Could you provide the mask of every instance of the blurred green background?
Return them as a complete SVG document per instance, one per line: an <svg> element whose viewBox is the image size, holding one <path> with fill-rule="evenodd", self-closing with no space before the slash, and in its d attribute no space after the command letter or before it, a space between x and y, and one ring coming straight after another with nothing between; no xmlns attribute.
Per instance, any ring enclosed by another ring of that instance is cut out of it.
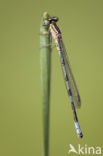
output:
<svg viewBox="0 0 103 156"><path fill-rule="evenodd" d="M70 60L72 68L80 93L82 101L82 109L77 111L81 127L85 137L82 140L78 139L75 131L71 107L65 87L61 67L60 62L56 48L53 48L52 57L52 67L51 90L50 120L50 156L68 156L69 144L74 145L77 149L77 144L92 146L103 146L103 125L102 121L103 117L103 76L103 1L101 0L52 0L53 1L41 0L1 0L0 3L0 156L41 156L42 152L42 110L40 88L40 46L39 48L40 23L43 12L46 11L52 16L58 16L59 20L58 24L62 32L64 41Z"/></svg>

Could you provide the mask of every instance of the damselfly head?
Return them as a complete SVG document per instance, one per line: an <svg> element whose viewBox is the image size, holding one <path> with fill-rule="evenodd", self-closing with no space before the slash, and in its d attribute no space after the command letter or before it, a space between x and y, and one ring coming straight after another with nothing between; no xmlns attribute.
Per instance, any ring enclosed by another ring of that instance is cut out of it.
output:
<svg viewBox="0 0 103 156"><path fill-rule="evenodd" d="M45 20L49 23L51 23L55 22L55 23L60 19L57 17L50 17Z"/></svg>

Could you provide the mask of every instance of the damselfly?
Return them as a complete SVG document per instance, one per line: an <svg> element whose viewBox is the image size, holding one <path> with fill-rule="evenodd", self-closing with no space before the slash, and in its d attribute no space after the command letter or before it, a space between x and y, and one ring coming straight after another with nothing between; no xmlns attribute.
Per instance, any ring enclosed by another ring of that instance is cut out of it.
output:
<svg viewBox="0 0 103 156"><path fill-rule="evenodd" d="M76 108L74 107L80 108L81 104L80 96L74 79L70 66L70 65L66 51L64 45L62 38L62 35L60 30L56 23L58 20L58 18L56 17L50 17L47 19L46 20L47 23L48 21L50 33L54 39L56 44L56 46L60 56L62 67L64 75L66 87L67 89L68 95L70 99L71 104L73 112L75 127L78 135L81 139L83 136L83 134L80 128L77 115L76 110Z"/></svg>

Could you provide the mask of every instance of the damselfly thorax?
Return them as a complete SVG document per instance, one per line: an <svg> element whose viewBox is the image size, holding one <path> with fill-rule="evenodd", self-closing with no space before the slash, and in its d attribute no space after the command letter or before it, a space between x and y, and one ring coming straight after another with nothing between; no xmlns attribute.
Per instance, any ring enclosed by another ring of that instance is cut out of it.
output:
<svg viewBox="0 0 103 156"><path fill-rule="evenodd" d="M62 37L61 33L59 29L55 23L51 23L49 29L50 32L52 36L53 37L56 44L56 46L59 52L60 48L60 44L58 44L59 42L62 38Z"/></svg>

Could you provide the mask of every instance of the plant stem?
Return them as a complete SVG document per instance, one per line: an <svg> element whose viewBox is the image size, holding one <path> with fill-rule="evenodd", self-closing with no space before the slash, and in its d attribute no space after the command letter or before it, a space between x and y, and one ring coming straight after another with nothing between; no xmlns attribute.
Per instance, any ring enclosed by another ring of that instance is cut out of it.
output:
<svg viewBox="0 0 103 156"><path fill-rule="evenodd" d="M43 113L43 156L48 156L49 150L49 114L50 92L50 79L51 63L51 49L50 36L48 34L49 25L46 24L45 21L46 18L50 16L48 14L46 11L43 15L43 16L40 27L40 67L41 73L40 77L41 81L41 95L42 99Z"/></svg>

